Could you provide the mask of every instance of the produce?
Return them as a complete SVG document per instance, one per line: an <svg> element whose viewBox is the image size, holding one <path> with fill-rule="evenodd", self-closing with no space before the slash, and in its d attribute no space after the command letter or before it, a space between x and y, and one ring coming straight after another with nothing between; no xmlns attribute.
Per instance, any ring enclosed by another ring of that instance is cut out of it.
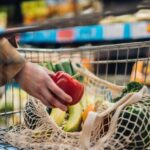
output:
<svg viewBox="0 0 150 150"><path fill-rule="evenodd" d="M56 73L58 71L64 71L65 72L64 68L63 68L62 64L55 64Z"/></svg>
<svg viewBox="0 0 150 150"><path fill-rule="evenodd" d="M50 62L47 63L47 68L52 71L53 69L52 63Z"/></svg>
<svg viewBox="0 0 150 150"><path fill-rule="evenodd" d="M115 138L125 140L126 142L127 138L126 137L130 136L130 138L133 133L137 133L136 137L133 139L136 141L135 145L131 144L128 144L127 149L129 149L134 146L135 148L136 149L140 149L135 147L141 147L141 148L147 145L148 147L150 143L150 122L149 124L150 118L150 113L148 107L150 107L150 100L149 96L143 96L143 100L138 103L133 104L125 107L125 108L120 115L120 119L118 121L118 126L117 133L119 134L116 134ZM145 147L144 149L146 149Z"/></svg>
<svg viewBox="0 0 150 150"><path fill-rule="evenodd" d="M92 111L94 112L95 111L95 107L94 104L89 104L91 105L88 105L86 109L82 112L82 120L85 121L87 117L89 112Z"/></svg>
<svg viewBox="0 0 150 150"><path fill-rule="evenodd" d="M149 87L150 83L150 63L147 61L138 61L135 63L134 64L132 68L131 76L130 77L130 81L134 81L138 82L142 84L148 85Z"/></svg>
<svg viewBox="0 0 150 150"><path fill-rule="evenodd" d="M39 64L44 67L45 67L51 71L55 72L54 76L51 76L54 81L58 83L58 85L65 91L66 89L67 93L66 91L67 95L69 93L73 99L73 102L70 104L66 104L69 105L73 105L77 103L81 98L83 94L84 88L82 84L80 82L82 82L83 81L83 77L77 74L72 65L70 60L65 60L67 59L63 60L59 63L54 64L51 62L44 62ZM77 120L77 123L75 123L75 128L72 124L68 123L70 122L69 120L71 119L76 121L76 115L73 113L74 109L78 109L76 107L83 109L84 108L79 104L76 106L71 106L69 107L67 112L63 112L63 111L57 108L46 108L46 110L50 116L56 123L59 126L63 128L64 125L64 130L68 131L72 130L73 131L77 131L80 127L81 122L82 124L82 119L81 119ZM86 102L85 107L90 103L88 103ZM89 95L89 99L91 99L90 97ZM80 66L79 63L78 65ZM79 107L78 105L80 105ZM81 117L82 118L82 114ZM71 77L72 76L74 77Z"/></svg>
<svg viewBox="0 0 150 150"><path fill-rule="evenodd" d="M71 106L68 108L69 112L69 116L68 120L65 124L63 129L65 130L63 131L70 132L74 132L79 130L81 122L82 116L82 108L79 102L78 104Z"/></svg>
<svg viewBox="0 0 150 150"><path fill-rule="evenodd" d="M77 74L72 65L70 60L64 60L59 63L53 64L53 63L49 61L50 62L44 62L39 64L44 67L45 67L51 71L55 72L55 73L59 71L63 71L67 73L72 76L76 75ZM83 82L83 76L79 75L75 78L79 81L82 82ZM76 64L78 65L79 68L80 66L80 64Z"/></svg>
<svg viewBox="0 0 150 150"><path fill-rule="evenodd" d="M62 109L57 108L53 108L51 112L50 117L55 121L58 126L61 126L65 119L66 113L67 112L60 110Z"/></svg>
<svg viewBox="0 0 150 150"><path fill-rule="evenodd" d="M72 105L76 104L80 101L82 97L84 92L84 88L83 84L82 84L78 81L68 74L64 72L60 71L51 76L55 83L66 93L72 97L72 102L67 104L68 105Z"/></svg>
<svg viewBox="0 0 150 150"><path fill-rule="evenodd" d="M143 85L137 82L133 82L135 81L128 83L125 89L124 88L120 96L117 97L112 100L112 102L117 102L118 101L124 96L129 93L134 92L138 92L141 88L142 90Z"/></svg>
<svg viewBox="0 0 150 150"><path fill-rule="evenodd" d="M73 69L71 66L71 62L67 61L63 61L62 63L63 69L64 67L65 72L71 75L75 75L72 69Z"/></svg>

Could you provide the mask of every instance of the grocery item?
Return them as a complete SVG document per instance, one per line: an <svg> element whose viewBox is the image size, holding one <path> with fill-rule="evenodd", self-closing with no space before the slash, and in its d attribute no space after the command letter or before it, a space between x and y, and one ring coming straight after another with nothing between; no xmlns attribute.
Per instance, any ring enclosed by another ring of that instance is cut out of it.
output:
<svg viewBox="0 0 150 150"><path fill-rule="evenodd" d="M150 9L140 9L139 11L135 13L135 17L136 17L138 21L149 21L150 19Z"/></svg>
<svg viewBox="0 0 150 150"><path fill-rule="evenodd" d="M95 105L93 104L89 104L91 105L88 105L86 109L82 112L82 120L85 121L90 111L95 112Z"/></svg>
<svg viewBox="0 0 150 150"><path fill-rule="evenodd" d="M65 124L63 129L65 130L63 131L70 132L78 131L81 123L82 115L82 108L80 104L78 102L78 104L71 106L68 108L69 110L68 109L69 113L69 117Z"/></svg>
<svg viewBox="0 0 150 150"><path fill-rule="evenodd" d="M130 78L130 81L136 81L142 84L145 84L149 86L150 84L150 66L149 62L145 61L139 61L137 62L133 65L133 66Z"/></svg>
<svg viewBox="0 0 150 150"><path fill-rule="evenodd" d="M41 66L45 67L51 71L54 72L63 71L71 75L72 76L76 75L77 74L75 70L74 70L70 60L64 60L62 61L58 62L60 63L52 63L51 61L40 63ZM79 75L75 77L77 78L76 79L81 82L83 82L84 78L83 80L83 76ZM80 64L77 63L77 64L80 68Z"/></svg>
<svg viewBox="0 0 150 150"><path fill-rule="evenodd" d="M65 119L66 113L67 112L60 110L62 109L57 108L53 108L50 114L50 117L55 121L58 126L61 126L63 123Z"/></svg>
<svg viewBox="0 0 150 150"><path fill-rule="evenodd" d="M81 66L76 68L76 72L80 73L84 76L85 92L92 90L90 95L84 93L81 101L77 105L69 106L64 119L64 115L58 120L60 121L62 119L60 127L55 120L48 114L45 107L41 102L34 98L30 97L26 105L24 115L25 125L23 124L15 127L5 135L5 140L15 146L20 148L45 149L51 148L52 149L58 149L65 150L66 146L69 149L76 149L80 150L87 149L118 149L116 150L125 149L138 149L140 148L145 149L149 146L150 142L149 129L149 112L150 96L146 95L147 89L146 87L136 82L132 82L124 86L118 86L103 80L95 76L90 72ZM96 106L94 111L87 111L88 113L84 122L83 123L82 117L83 111L87 109L90 104ZM111 102L120 94L124 93L124 95L116 100L115 102ZM16 142L17 137L23 140ZM51 115L52 109L50 113Z"/></svg>
<svg viewBox="0 0 150 150"><path fill-rule="evenodd" d="M117 97L112 100L112 102L116 102L120 100L121 98L129 93L133 92L137 92L142 89L143 85L137 82L130 82L130 84L129 82L125 88L124 88L120 96Z"/></svg>
<svg viewBox="0 0 150 150"><path fill-rule="evenodd" d="M127 23L137 22L137 19L135 15L133 14L134 15L130 14L132 15L129 14L128 15L114 16L108 16L102 19L102 21L101 19L99 23L101 24L105 24L120 23L124 23L129 22Z"/></svg>
<svg viewBox="0 0 150 150"><path fill-rule="evenodd" d="M55 64L56 73L58 71L64 71L65 72L64 68L63 68L62 64Z"/></svg>
<svg viewBox="0 0 150 150"><path fill-rule="evenodd" d="M3 31L7 26L7 19L8 15L7 17L7 12L1 12L0 10L0 31Z"/></svg>
<svg viewBox="0 0 150 150"><path fill-rule="evenodd" d="M64 67L65 72L71 75L75 75L74 74L73 70L71 66L71 62L67 61L63 61L62 63L63 69Z"/></svg>
<svg viewBox="0 0 150 150"><path fill-rule="evenodd" d="M132 70L131 74L130 81L136 81L142 83L144 83L144 77L142 73L143 63L143 61L138 61L138 62L134 64Z"/></svg>
<svg viewBox="0 0 150 150"><path fill-rule="evenodd" d="M58 86L65 92L72 97L72 102L70 103L67 104L69 105L73 105L79 102L81 99L83 95L84 91L84 85L82 84L78 81L68 74L64 72L60 71L58 72L53 75L51 75L51 77Z"/></svg>
<svg viewBox="0 0 150 150"><path fill-rule="evenodd" d="M36 22L40 21L44 21L48 16L49 11L45 1L41 1L42 0L38 1L24 1L21 5L22 12L23 16L23 20L24 24L28 25L33 23Z"/></svg>

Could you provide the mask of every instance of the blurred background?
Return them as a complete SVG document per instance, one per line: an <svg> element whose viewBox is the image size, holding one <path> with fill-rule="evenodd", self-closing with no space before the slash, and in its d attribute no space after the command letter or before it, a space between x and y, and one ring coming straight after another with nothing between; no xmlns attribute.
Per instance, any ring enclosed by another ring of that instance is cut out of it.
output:
<svg viewBox="0 0 150 150"><path fill-rule="evenodd" d="M19 40L20 44L28 44L40 47L51 47L68 46L72 46L88 44L104 44L125 42L146 40L150 38L150 26L149 22L150 18L150 0L1 0L0 5L0 30L2 31L7 28L9 28L26 25L38 24L46 22L50 24L54 20L62 20L58 23L60 24L60 29L63 24L71 23L73 21L77 18L76 25L71 24L69 28L61 30L51 30L35 33L28 33L19 35ZM70 22L66 22L63 18L72 18Z"/></svg>

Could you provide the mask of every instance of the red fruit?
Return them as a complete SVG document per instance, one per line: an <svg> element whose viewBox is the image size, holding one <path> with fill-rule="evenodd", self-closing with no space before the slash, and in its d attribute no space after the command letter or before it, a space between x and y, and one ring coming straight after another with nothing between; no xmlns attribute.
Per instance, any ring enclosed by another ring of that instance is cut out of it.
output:
<svg viewBox="0 0 150 150"><path fill-rule="evenodd" d="M77 103L81 100L82 97L84 92L84 88L83 84L82 84L77 80L73 78L73 77L66 73L62 71L58 71L58 72L51 76L51 77L56 84L66 93L72 97L72 102L67 104L68 105L73 105ZM65 103L66 105L66 102Z"/></svg>

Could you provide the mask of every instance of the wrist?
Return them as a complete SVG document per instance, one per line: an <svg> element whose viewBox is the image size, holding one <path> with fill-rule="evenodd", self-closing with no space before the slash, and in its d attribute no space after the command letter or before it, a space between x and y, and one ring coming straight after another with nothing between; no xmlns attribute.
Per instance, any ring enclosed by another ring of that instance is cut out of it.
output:
<svg viewBox="0 0 150 150"><path fill-rule="evenodd" d="M16 82L20 82L19 81L21 78L23 73L24 75L26 71L27 73L29 66L30 62L25 61L24 65L19 72L15 75L14 79Z"/></svg>

